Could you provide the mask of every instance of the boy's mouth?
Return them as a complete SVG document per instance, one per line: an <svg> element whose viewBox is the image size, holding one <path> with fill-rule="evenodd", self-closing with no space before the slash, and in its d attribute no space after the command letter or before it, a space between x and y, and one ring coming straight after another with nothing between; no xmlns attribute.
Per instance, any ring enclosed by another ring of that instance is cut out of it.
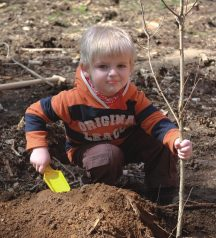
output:
<svg viewBox="0 0 216 238"><path fill-rule="evenodd" d="M107 83L110 84L116 84L120 82L117 80L108 80Z"/></svg>

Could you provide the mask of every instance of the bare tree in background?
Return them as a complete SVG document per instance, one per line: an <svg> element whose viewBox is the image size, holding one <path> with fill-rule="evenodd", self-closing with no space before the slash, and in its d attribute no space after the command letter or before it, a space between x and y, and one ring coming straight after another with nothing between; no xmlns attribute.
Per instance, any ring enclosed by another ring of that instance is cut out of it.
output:
<svg viewBox="0 0 216 238"><path fill-rule="evenodd" d="M179 10L178 12L172 9L166 2L167 1L161 0L164 5L174 16L176 20L178 25L179 35L179 50L180 84L179 93L178 110L178 114L175 113L173 108L168 101L162 90L158 81L156 75L152 66L151 57L151 41L152 37L156 34L160 27L156 31L151 34L148 29L145 18L143 2L140 0L140 3L142 11L143 23L143 27L145 34L147 38L147 51L149 63L151 71L159 92L165 101L169 109L173 115L178 125L180 132L180 140L183 141L183 127L184 129L183 120L185 111L185 107L188 101L184 105L184 100L185 82L184 77L185 79L184 64L184 32L185 20L187 16L191 11L196 4L197 4L198 0L196 0L191 4L189 6L189 0L179 0ZM180 237L182 234L182 226L184 206L184 161L180 158L180 172L179 195L179 208L178 215L177 228L176 237ZM197 81L192 90L191 94L192 94L198 82ZM190 95L189 99L192 96Z"/></svg>

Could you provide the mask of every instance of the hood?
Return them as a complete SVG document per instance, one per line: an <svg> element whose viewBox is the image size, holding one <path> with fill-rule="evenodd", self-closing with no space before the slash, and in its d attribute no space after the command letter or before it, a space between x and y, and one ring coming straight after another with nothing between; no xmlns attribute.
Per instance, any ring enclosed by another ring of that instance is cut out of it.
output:
<svg viewBox="0 0 216 238"><path fill-rule="evenodd" d="M82 73L81 67L79 65L76 70L75 77L74 87L78 88L80 92L81 91L82 91L86 93L90 93L86 84L83 80L81 75Z"/></svg>

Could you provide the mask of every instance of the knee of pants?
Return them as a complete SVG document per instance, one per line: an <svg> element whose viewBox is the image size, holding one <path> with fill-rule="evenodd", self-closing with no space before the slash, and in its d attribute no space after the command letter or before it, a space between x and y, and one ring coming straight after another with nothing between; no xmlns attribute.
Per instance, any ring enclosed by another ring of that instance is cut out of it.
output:
<svg viewBox="0 0 216 238"><path fill-rule="evenodd" d="M83 166L90 174L91 179L95 182L103 182L107 184L114 184L115 182L122 173L123 157L123 153L120 148L114 145L106 143L107 144L99 144L92 147L85 152L83 156Z"/></svg>

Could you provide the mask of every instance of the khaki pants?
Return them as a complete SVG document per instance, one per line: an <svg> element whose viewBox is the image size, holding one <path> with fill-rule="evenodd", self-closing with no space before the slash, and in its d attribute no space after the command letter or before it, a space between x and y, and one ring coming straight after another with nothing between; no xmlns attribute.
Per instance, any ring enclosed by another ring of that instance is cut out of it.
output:
<svg viewBox="0 0 216 238"><path fill-rule="evenodd" d="M122 145L116 146L109 143L93 143L81 147L75 152L73 162L86 170L88 176L92 183L100 182L105 183L113 186L117 180L122 174L123 164L145 162L145 183L148 188L171 187L175 187L177 184L177 171L176 167L177 161L177 157L170 152L168 148L154 138L146 134L142 129L138 128L132 133Z"/></svg>

